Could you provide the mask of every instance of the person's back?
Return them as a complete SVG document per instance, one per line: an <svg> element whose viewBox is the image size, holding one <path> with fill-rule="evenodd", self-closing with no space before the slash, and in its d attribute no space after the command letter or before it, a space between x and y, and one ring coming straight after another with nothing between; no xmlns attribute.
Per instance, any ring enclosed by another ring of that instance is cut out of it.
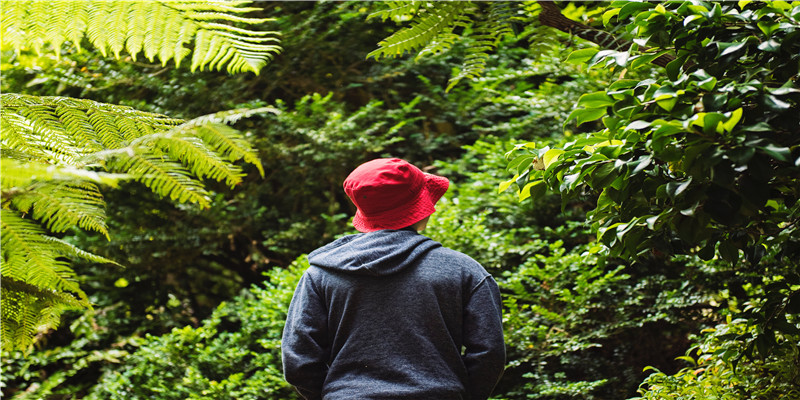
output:
<svg viewBox="0 0 800 400"><path fill-rule="evenodd" d="M282 345L285 377L305 398L349 399L486 399L503 371L504 357L499 290L490 275L476 262L466 255L443 247L438 243L420 234L414 229L373 229L359 224L374 224L376 220L357 215L354 224L365 233L344 237L309 254L310 267L299 283L290 307ZM415 205L424 216L422 227L432 211L432 204L446 191L446 182L438 178L439 187L428 191L430 207ZM383 166L395 167L401 160L376 160ZM354 200L360 211L367 207ZM361 192L348 192L352 199ZM402 215L416 212L406 209Z"/></svg>

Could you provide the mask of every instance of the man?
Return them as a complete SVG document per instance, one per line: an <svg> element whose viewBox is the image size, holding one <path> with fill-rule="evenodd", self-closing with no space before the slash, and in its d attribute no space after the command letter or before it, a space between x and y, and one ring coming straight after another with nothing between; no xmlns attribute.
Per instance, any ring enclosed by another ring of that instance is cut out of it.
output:
<svg viewBox="0 0 800 400"><path fill-rule="evenodd" d="M344 181L344 191L358 208L352 224L362 233L343 237L309 254L310 267L301 278L292 300L283 334L282 353L285 377L305 399L458 399L481 400L488 398L503 371L505 361L500 296L497 284L482 266L468 256L450 249L418 233L425 227L436 203L448 189L447 178L425 173L406 161L392 158L372 160L359 166Z"/></svg>

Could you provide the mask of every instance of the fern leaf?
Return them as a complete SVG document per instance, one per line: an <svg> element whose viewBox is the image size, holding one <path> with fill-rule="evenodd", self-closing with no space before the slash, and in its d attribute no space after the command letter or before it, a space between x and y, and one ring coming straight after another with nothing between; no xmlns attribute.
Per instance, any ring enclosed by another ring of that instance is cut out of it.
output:
<svg viewBox="0 0 800 400"><path fill-rule="evenodd" d="M62 180L67 181L80 180L84 180L112 187L116 187L121 180L130 179L130 176L125 174L115 174L91 171L85 169L66 166L59 166L28 161L23 162L5 157L5 150L4 157L0 162L0 168L3 174L1 182L4 190L4 197L7 190L15 192L38 181Z"/></svg>
<svg viewBox="0 0 800 400"><path fill-rule="evenodd" d="M134 26L128 27L130 9L134 3L126 1L118 2L113 8L109 9L109 15L105 23L105 28L108 32L107 39L107 45L110 49L116 59L120 59L120 54L125 48L129 32L137 28Z"/></svg>
<svg viewBox="0 0 800 400"><path fill-rule="evenodd" d="M77 2L59 2L68 6L68 9L63 12L66 19L64 23L64 39L68 41L77 48L78 51L81 51L81 41L88 26L89 14L87 9Z"/></svg>
<svg viewBox="0 0 800 400"><path fill-rule="evenodd" d="M60 105L55 108L55 114L62 123L65 134L69 135L75 143L76 146L86 152L100 151L105 147L103 142L105 142L107 138L100 136L92 124L85 111Z"/></svg>
<svg viewBox="0 0 800 400"><path fill-rule="evenodd" d="M186 15L186 17L196 21L222 21L249 24L262 24L262 23L275 21L275 18L247 18L219 12L197 12L196 10L188 9ZM237 28L229 25L224 26L230 29L237 29L240 33L258 35L278 34L278 32L255 32Z"/></svg>
<svg viewBox="0 0 800 400"><path fill-rule="evenodd" d="M209 194L200 182L192 178L191 174L177 161L165 159L165 157L147 154L139 154L132 152L130 148L117 149L119 150L101 152L95 155L106 159L106 168L111 171L123 172L161 196L184 203L195 203L205 208L209 206L210 202Z"/></svg>
<svg viewBox="0 0 800 400"><path fill-rule="evenodd" d="M460 14L471 7L471 2L432 2L430 8L425 10L411 27L402 29L379 43L379 48L368 54L366 58L373 57L377 59L389 56L393 57L400 56L407 52L413 52L423 47L442 32L450 33Z"/></svg>
<svg viewBox="0 0 800 400"><path fill-rule="evenodd" d="M206 208L210 202L209 195L202 183L202 179L214 179L234 186L242 180L243 172L234 162L241 160L255 164L263 176L264 172L257 155L242 134L225 124L256 113L277 112L273 109L235 110L208 116L180 125L183 121L156 114L140 112L131 108L78 99L2 94L0 98L0 160L3 207L0 217L0 250L2 254L3 302L12 297L19 308L3 307L3 343L28 344L38 328L55 326L62 309L72 303L86 307L88 300L77 284L68 260L77 258L106 263L112 261L84 251L64 241L47 235L44 227L53 232L62 232L74 226L108 235L103 208L103 199L94 183L115 185L121 179L135 179L158 194L182 202L197 203ZM19 283L33 289L25 291L7 291L6 281ZM216 57L215 65L221 64L225 58ZM235 34L224 32L219 37ZM110 172L99 172L100 167Z"/></svg>
<svg viewBox="0 0 800 400"><path fill-rule="evenodd" d="M103 196L93 183L79 182L61 182L57 183L43 182L38 183L11 197L11 204L19 211L30 214L34 219L42 221L51 232L63 232L75 226L88 230L92 230L102 233L108 238L108 233L105 221L105 216Z"/></svg>
<svg viewBox="0 0 800 400"><path fill-rule="evenodd" d="M436 38L430 41L418 54L415 58L415 62L423 57L428 56L433 56L448 51L456 41L460 40L460 36L451 32L444 32L439 34Z"/></svg>
<svg viewBox="0 0 800 400"><path fill-rule="evenodd" d="M153 15L154 3L150 3L148 4L143 4L139 6L130 8L128 16L132 27L141 27L146 26L149 20ZM125 47L128 52L131 56L132 60L136 61L139 53L142 52L146 33L145 29L132 29L127 36Z"/></svg>
<svg viewBox="0 0 800 400"><path fill-rule="evenodd" d="M34 221L23 218L17 211L2 209L0 216L0 223L2 262L0 269L3 278L8 277L45 289L73 292L85 300L87 296L80 289L76 281L74 272L66 261L46 237L45 231Z"/></svg>
<svg viewBox="0 0 800 400"><path fill-rule="evenodd" d="M33 137L31 137L32 129L28 119L16 113L6 110L6 112L0 114L0 143L2 143L4 149L7 149L30 155L30 157L38 160L47 158L48 156L40 147Z"/></svg>
<svg viewBox="0 0 800 400"><path fill-rule="evenodd" d="M26 7L22 4L18 2L4 2L0 14L0 29L3 33L2 38L2 50L13 49L19 54L21 49L24 47L27 39L26 32L27 23L26 18Z"/></svg>
<svg viewBox="0 0 800 400"><path fill-rule="evenodd" d="M1 112L3 125L0 129L0 140L5 148L25 152L40 159L59 164L77 165L78 160L96 151L106 148L118 148L137 137L168 129L183 122L161 115L137 111L129 107L104 104L87 100L52 97L40 97L12 94L1 94L0 99Z"/></svg>
<svg viewBox="0 0 800 400"><path fill-rule="evenodd" d="M86 36L95 48L99 50L104 57L107 56L108 30L107 22L110 18L110 14L116 2L86 2L88 14L88 23L86 31ZM30 18L37 18L35 15Z"/></svg>
<svg viewBox="0 0 800 400"><path fill-rule="evenodd" d="M106 264L112 264L118 266L122 266L114 261L106 258L83 250L72 244L61 239L49 236L45 236L45 240L50 243L55 252L60 257L66 257L72 259L81 259L97 263Z"/></svg>
<svg viewBox="0 0 800 400"><path fill-rule="evenodd" d="M281 111L273 107L259 107L261 108L249 109L238 109L223 111L195 118L184 123L183 126L199 126L211 123L226 124L233 124L244 118L248 118L257 115L269 113L277 115L281 113Z"/></svg>
<svg viewBox="0 0 800 400"><path fill-rule="evenodd" d="M33 286L9 277L3 276L3 281L0 287L0 307L3 311L0 323L2 334L2 345L4 349L25 349L33 343L34 335L41 330L58 328L61 314L64 310L71 308L83 308L88 306L87 302L79 300L67 293L58 292Z"/></svg>
<svg viewBox="0 0 800 400"><path fill-rule="evenodd" d="M485 69L489 57L488 53L494 51L504 36L513 36L514 32L511 26L511 22L514 17L514 10L508 2L493 2L489 4L490 9L488 15L483 20L476 24L475 32L471 37L476 41L467 48L467 55L458 74L457 74L449 80L446 91L449 91L463 79L471 79L481 75Z"/></svg>
<svg viewBox="0 0 800 400"><path fill-rule="evenodd" d="M257 154L252 148L249 143L240 136L236 130L226 125L220 124L205 124L194 128L195 134L210 146L229 160L232 161L242 160L255 165L263 177L264 171Z"/></svg>
<svg viewBox="0 0 800 400"><path fill-rule="evenodd" d="M415 15L418 11L423 2L421 1L386 1L388 2L383 2L388 8L371 13L367 16L367 20L374 18L381 18L382 22L388 19L397 19Z"/></svg>
<svg viewBox="0 0 800 400"><path fill-rule="evenodd" d="M109 52L118 59L125 50L135 59L141 52L150 62L158 58L164 66L173 59L178 67L182 60L191 52L190 48L218 51L213 54L201 51L201 55L193 57L192 70L200 68L225 69L231 72L250 71L257 73L281 49L278 45L277 32L246 29L273 19L243 17L238 14L260 9L242 6L244 2L229 2L225 4L202 1L112 1L96 0L51 2L40 0L20 0L12 2L6 1L1 11L3 43L18 52L31 47L39 54L48 44L58 55L64 42L69 41L78 48L84 35L105 57Z"/></svg>
<svg viewBox="0 0 800 400"><path fill-rule="evenodd" d="M188 132L175 131L162 134L156 134L143 138L146 141L138 141L132 145L146 145L150 143L163 151L171 158L179 161L184 165L196 176L201 179L208 178L220 181L224 181L231 187L239 183L244 175L239 168L222 159L219 155L206 146L202 140Z"/></svg>

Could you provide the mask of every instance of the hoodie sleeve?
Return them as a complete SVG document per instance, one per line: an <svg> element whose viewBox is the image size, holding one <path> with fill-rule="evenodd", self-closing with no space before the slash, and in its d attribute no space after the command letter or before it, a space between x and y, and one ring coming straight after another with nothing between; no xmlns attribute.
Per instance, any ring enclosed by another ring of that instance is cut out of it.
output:
<svg viewBox="0 0 800 400"><path fill-rule="evenodd" d="M499 289L495 281L488 275L473 291L465 309L463 332L465 350L462 357L469 376L468 387L471 400L484 400L488 398L503 372L505 363L505 346L503 336L501 302Z"/></svg>
<svg viewBox="0 0 800 400"><path fill-rule="evenodd" d="M329 348L327 341L327 315L326 308L314 287L312 280L306 272L299 281L288 310L288 314L282 337L282 359L285 379L306 399L321 399L322 387L327 374L328 367L326 363L328 358Z"/></svg>

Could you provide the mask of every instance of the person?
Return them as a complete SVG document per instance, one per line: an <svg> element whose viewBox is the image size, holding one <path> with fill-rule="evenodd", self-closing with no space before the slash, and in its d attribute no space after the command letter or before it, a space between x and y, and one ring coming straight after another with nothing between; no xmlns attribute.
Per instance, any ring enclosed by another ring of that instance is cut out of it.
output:
<svg viewBox="0 0 800 400"><path fill-rule="evenodd" d="M424 172L403 159L374 159L357 167L344 182L344 190L357 209L352 225L361 233L342 237L310 253L308 257L310 266L299 281L290 304L282 341L282 357L285 379L306 399L458 399L483 400L488 398L503 372L505 360L500 293L497 284L481 265L468 256L445 247L420 233L435 210L434 205L448 189L449 179Z"/></svg>

